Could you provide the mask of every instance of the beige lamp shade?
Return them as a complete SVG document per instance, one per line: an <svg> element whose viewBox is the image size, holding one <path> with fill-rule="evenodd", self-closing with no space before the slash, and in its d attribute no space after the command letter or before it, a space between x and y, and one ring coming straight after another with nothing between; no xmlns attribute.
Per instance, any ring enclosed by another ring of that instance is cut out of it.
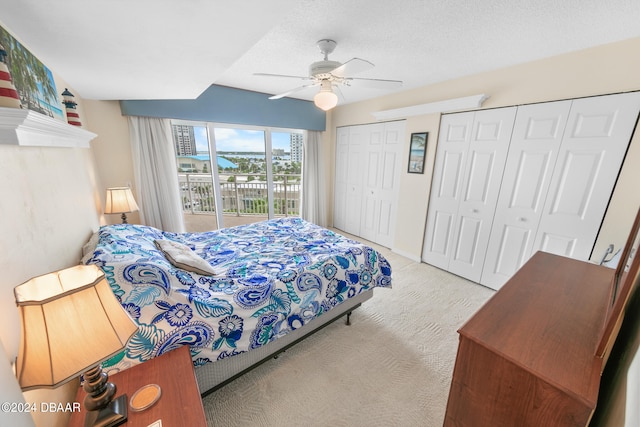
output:
<svg viewBox="0 0 640 427"><path fill-rule="evenodd" d="M43 387L52 388L61 385L122 350L137 330L137 326L122 307L112 291L102 271L96 265L79 265L67 269L34 278L15 288L14 292L21 318L22 333L16 368L18 382L23 390Z"/></svg>
<svg viewBox="0 0 640 427"><path fill-rule="evenodd" d="M139 210L138 206L129 187L115 187L113 188L108 188L107 190L105 214L116 214L134 212Z"/></svg>

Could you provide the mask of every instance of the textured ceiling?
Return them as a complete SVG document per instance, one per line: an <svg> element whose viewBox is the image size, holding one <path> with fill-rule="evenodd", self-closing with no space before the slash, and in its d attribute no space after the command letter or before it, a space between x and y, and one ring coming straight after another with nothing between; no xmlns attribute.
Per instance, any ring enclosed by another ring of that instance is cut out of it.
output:
<svg viewBox="0 0 640 427"><path fill-rule="evenodd" d="M242 2L153 0L61 0L0 0L0 22L38 57L72 86L82 98L94 99L194 99L212 83L272 94L281 93L305 83L294 79L253 76L254 72L306 76L310 63L323 59L316 46L316 40L328 37L339 43L329 59L344 62L356 56L376 64L374 68L356 76L365 78L403 80L403 90L599 45L640 36L640 0L397 0L247 0ZM344 87L344 103L373 98L390 92L376 89ZM311 99L318 88L311 88L294 94L299 99Z"/></svg>

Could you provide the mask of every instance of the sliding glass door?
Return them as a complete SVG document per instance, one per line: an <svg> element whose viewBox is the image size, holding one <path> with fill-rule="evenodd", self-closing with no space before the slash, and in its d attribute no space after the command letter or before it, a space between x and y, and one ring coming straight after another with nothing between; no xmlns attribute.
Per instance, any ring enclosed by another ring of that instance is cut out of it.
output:
<svg viewBox="0 0 640 427"><path fill-rule="evenodd" d="M229 217L228 222L236 224L253 222L273 217L269 209L272 193L270 183L272 179L270 167L271 163L266 136L267 132L260 130L224 127L210 125L210 129L213 133L215 142L213 145L218 157L228 166L219 172L219 184L223 212Z"/></svg>
<svg viewBox="0 0 640 427"><path fill-rule="evenodd" d="M172 121L178 173L187 231L202 231L254 222L281 216L299 216L301 192L302 143L303 133L295 130L232 126L219 124Z"/></svg>
<svg viewBox="0 0 640 427"><path fill-rule="evenodd" d="M175 121L171 123L176 156L176 161L181 198L186 229L191 232L205 231L219 228L219 220L215 191L216 183L213 173L218 168L213 166L210 145L209 131L206 123L196 123Z"/></svg>
<svg viewBox="0 0 640 427"><path fill-rule="evenodd" d="M300 216L302 158L303 138L303 133L298 132L275 131L271 132L273 184L274 194L272 206L276 216Z"/></svg>

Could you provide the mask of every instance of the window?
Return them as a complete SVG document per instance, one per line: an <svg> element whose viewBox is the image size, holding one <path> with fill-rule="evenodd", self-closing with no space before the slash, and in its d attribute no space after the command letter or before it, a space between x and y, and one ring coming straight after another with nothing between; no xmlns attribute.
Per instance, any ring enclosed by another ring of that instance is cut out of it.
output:
<svg viewBox="0 0 640 427"><path fill-rule="evenodd" d="M187 231L202 231L252 222L280 216L299 216L300 208L303 133L297 130L236 126L221 124L187 122L174 120L172 124L173 135L176 153L177 167ZM216 157L214 170L211 160Z"/></svg>

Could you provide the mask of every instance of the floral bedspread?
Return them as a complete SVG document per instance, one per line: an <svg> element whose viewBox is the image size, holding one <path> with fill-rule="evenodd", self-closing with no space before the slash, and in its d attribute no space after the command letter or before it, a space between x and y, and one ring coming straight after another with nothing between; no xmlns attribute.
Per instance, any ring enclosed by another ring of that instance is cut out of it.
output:
<svg viewBox="0 0 640 427"><path fill-rule="evenodd" d="M111 369L124 369L152 358L182 345L190 345L195 367L238 354L264 345L300 327L345 300L373 287L391 287L391 266L380 253L369 247L328 230L297 218L284 218L202 233L172 233L141 225L121 224L100 227L95 251L84 260L102 267L114 293L139 327L125 350L102 365ZM164 238L186 244L214 267L220 274L204 276L174 267L154 245L154 240Z"/></svg>

